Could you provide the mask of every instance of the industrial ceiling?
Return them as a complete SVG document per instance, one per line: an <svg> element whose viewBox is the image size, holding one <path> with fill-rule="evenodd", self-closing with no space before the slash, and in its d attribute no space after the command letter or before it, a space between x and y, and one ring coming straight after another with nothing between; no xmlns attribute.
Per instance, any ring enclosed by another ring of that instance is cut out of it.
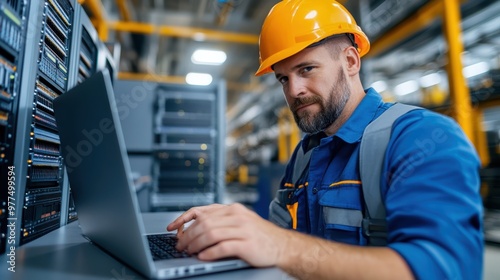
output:
<svg viewBox="0 0 500 280"><path fill-rule="evenodd" d="M258 66L258 37L263 20L271 8L278 0L80 0L99 31L99 26L105 26L105 40L118 42L121 47L121 56L119 68L121 78L144 79L144 74L154 74L157 81L183 83L185 75L189 72L200 72L212 74L214 80L223 79L227 81L227 109L230 129L243 124L247 119L241 118L242 113L258 103L263 107L274 107L270 102L282 102L278 105L284 105L280 89L271 75L256 78L254 74ZM389 84L395 84L407 79L406 75L418 76L430 71L443 69L446 65L446 42L443 38L442 23L437 15L435 19L424 19L431 23L411 37L403 40L386 43L398 48L393 51L381 50L380 45L373 42L371 56L366 64L366 75L362 76L367 86L379 79L387 80ZM462 2L462 15L471 19L463 22L462 26L464 33L465 61L486 55L479 47L486 46L495 53L490 56L498 55L497 47L499 43L497 35L500 29L496 15L500 10L500 1L476 0ZM191 54L198 48L221 50L227 53L227 60L221 65L196 65L191 62ZM378 5L382 2L393 5L400 4L406 1L356 0L358 1L342 1L353 13L355 17L359 17L358 11L371 5ZM423 3L437 3L441 1L419 1ZM412 16L413 11L406 16Z"/></svg>
<svg viewBox="0 0 500 280"><path fill-rule="evenodd" d="M210 73L216 82L220 78L226 80L228 92L228 108L232 107L242 95L260 92L261 80L253 76L258 67L258 36L263 20L272 6L279 1L259 0L152 0L105 0L101 2L94 0L83 1L84 6L95 22L96 12L88 7L95 1L108 28L107 40L119 42L121 46L121 57L119 67L122 78L131 77L140 79L139 73L154 73L161 81L183 82L183 78L188 72ZM226 51L227 59L223 65L196 65L191 62L191 55L198 48ZM134 29L135 33L124 31Z"/></svg>

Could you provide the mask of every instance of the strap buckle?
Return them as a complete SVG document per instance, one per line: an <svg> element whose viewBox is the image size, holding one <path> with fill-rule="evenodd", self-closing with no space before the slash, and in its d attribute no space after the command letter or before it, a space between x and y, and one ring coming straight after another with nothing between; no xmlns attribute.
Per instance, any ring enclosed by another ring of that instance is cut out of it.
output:
<svg viewBox="0 0 500 280"><path fill-rule="evenodd" d="M375 238L387 238L387 224L385 219L378 219L364 218L362 222L362 226L364 235L370 238L374 237Z"/></svg>
<svg viewBox="0 0 500 280"><path fill-rule="evenodd" d="M277 191L276 196L277 199L281 204L286 205L291 205L295 203L297 199L294 194L294 193L296 189L294 188L289 188L285 189L281 189Z"/></svg>

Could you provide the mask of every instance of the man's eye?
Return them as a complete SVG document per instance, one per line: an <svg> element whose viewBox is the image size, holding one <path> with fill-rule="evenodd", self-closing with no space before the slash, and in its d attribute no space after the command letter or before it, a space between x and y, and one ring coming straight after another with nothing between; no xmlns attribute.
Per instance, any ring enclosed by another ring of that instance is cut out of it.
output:
<svg viewBox="0 0 500 280"><path fill-rule="evenodd" d="M288 80L288 78L286 77L282 77L277 80L282 84L285 84Z"/></svg>
<svg viewBox="0 0 500 280"><path fill-rule="evenodd" d="M303 68L302 68L300 72L302 73L300 74L303 74L311 71L313 68L312 66L308 66Z"/></svg>

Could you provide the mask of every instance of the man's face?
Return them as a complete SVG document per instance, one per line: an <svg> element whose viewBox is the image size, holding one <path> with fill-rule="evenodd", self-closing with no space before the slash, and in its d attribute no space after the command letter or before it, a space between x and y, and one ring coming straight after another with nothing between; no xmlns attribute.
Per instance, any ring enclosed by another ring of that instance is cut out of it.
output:
<svg viewBox="0 0 500 280"><path fill-rule="evenodd" d="M274 67L276 77L282 84L285 97L288 104L300 129L307 133L315 133L324 130L330 126L338 119L350 97L350 91L340 60L334 60L326 48L319 46L310 49L306 49L291 57L277 63Z"/></svg>

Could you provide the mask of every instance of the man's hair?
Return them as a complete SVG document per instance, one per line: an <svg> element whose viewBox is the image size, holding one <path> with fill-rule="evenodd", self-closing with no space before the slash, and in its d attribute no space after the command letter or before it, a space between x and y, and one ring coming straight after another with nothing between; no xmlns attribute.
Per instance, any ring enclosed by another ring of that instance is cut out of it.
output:
<svg viewBox="0 0 500 280"><path fill-rule="evenodd" d="M326 47L334 60L338 60L342 50L349 46L353 46L357 48L357 46L354 42L352 34L345 33L343 34L337 34L326 38L318 42L312 44L307 47L309 48L314 47L322 45Z"/></svg>
<svg viewBox="0 0 500 280"><path fill-rule="evenodd" d="M327 37L306 47L309 48L316 47L322 45L327 48L331 56L334 60L338 60L340 56L341 51L347 47L353 46L357 49L358 47L354 40L354 35L349 33L341 33L343 34L338 34ZM274 70L274 64L270 68Z"/></svg>

